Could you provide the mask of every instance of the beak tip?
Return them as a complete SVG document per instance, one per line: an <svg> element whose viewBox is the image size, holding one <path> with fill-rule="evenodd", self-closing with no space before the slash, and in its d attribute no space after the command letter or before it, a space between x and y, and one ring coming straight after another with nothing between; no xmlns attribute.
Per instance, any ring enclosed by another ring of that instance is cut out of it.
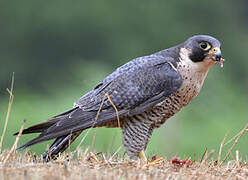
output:
<svg viewBox="0 0 248 180"><path fill-rule="evenodd" d="M215 59L216 61L220 61L222 57L221 51L218 51L214 53Z"/></svg>
<svg viewBox="0 0 248 180"><path fill-rule="evenodd" d="M221 54L222 56L221 51L217 51L216 53L213 53L217 56L221 56Z"/></svg>

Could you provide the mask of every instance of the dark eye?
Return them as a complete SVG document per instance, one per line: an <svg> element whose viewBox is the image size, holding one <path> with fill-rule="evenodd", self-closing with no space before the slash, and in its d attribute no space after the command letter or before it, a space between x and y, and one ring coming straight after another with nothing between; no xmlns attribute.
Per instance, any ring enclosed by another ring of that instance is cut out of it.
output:
<svg viewBox="0 0 248 180"><path fill-rule="evenodd" d="M211 47L211 45L207 42L200 42L199 45L201 49L205 50L205 51L210 49Z"/></svg>

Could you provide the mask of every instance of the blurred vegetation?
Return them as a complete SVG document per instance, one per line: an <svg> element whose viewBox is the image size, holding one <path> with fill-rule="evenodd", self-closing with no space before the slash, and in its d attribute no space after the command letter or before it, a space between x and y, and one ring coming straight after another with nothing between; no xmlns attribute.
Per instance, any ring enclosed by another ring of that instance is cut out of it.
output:
<svg viewBox="0 0 248 180"><path fill-rule="evenodd" d="M192 35L201 34L208 34L214 36L222 42L222 52L226 60L223 70L216 66L210 70L208 77L200 94L192 103L171 119L161 128L155 131L148 149L148 154L175 155L186 156L196 154L199 158L206 148L217 150L226 132L231 137L240 131L247 122L248 88L248 63L247 59L248 35L247 11L248 3L244 0L215 0L201 1L191 0L183 1L179 0L169 1L160 0L148 1L144 0L136 1L118 1L114 0L104 1L73 1L57 0L46 2L39 0L27 0L25 1L0 1L0 8L0 108L0 132L1 134L7 109L8 95L6 88L10 86L11 73L15 71L15 84L14 93L15 97L7 132L4 142L4 148L10 148L14 141L13 132L18 131L23 120L27 120L26 127L49 118L70 108L77 99L119 66L136 57L147 55L180 43ZM97 151L114 152L121 144L121 134L119 130L102 128L97 130L95 147ZM237 147L242 155L247 155L247 136L242 138ZM47 142L30 148L39 154L45 150ZM83 143L83 147L90 146L93 134L93 130ZM34 136L29 135L21 137L21 144ZM78 143L74 143L72 149L76 147Z"/></svg>

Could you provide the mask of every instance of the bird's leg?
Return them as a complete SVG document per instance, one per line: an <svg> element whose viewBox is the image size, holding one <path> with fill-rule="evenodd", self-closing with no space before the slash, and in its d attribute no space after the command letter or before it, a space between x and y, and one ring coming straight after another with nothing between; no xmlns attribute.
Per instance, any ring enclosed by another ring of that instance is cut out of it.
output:
<svg viewBox="0 0 248 180"><path fill-rule="evenodd" d="M139 153L139 157L142 161L147 162L147 158L145 154L145 151L143 150Z"/></svg>
<svg viewBox="0 0 248 180"><path fill-rule="evenodd" d="M131 159L136 160L140 159L141 160L146 163L147 161L147 159L145 154L145 150L149 141L152 132L150 129L150 125L142 120L141 118L143 118L138 116L133 119L128 119L124 121L123 122L123 144L128 155Z"/></svg>
<svg viewBox="0 0 248 180"><path fill-rule="evenodd" d="M145 119L141 119L143 118L143 116L135 115L137 116L133 118L135 119L126 119L123 123L123 130L122 128L123 136L123 144L127 153L127 154L131 159L136 160L140 160L144 163L148 162L146 157L145 150L152 134L152 131L149 123L145 122Z"/></svg>
<svg viewBox="0 0 248 180"><path fill-rule="evenodd" d="M148 165L157 165L161 160L162 162L163 158L155 158L151 159L154 161L150 162L149 163L145 154L145 150L152 134L152 128L150 128L150 125L140 120L141 121L130 120L126 119L128 120L123 121L123 144L129 157L133 160L137 160L139 159L144 163Z"/></svg>

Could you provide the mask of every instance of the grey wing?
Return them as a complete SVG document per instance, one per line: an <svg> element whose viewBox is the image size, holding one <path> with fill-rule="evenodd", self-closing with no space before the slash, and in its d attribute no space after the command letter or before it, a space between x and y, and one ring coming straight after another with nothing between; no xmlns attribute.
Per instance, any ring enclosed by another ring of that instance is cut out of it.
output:
<svg viewBox="0 0 248 180"><path fill-rule="evenodd" d="M86 94L82 97L73 105L87 111L94 110L98 110L105 94L107 93L111 98L115 105L121 109L125 107L125 109L135 107L140 104L144 102L147 104L146 100L150 99L153 103L154 97L156 100L159 96L163 97L176 91L180 87L182 83L182 79L180 74L171 62L174 59L170 58L166 58L162 56L158 56L153 54L153 55L143 57L135 59L124 65L119 68L107 77L100 83L93 90ZM111 104L105 97L105 100L102 109L108 108Z"/></svg>
<svg viewBox="0 0 248 180"><path fill-rule="evenodd" d="M88 93L75 103L78 108L77 108L67 116L43 132L36 138L26 146L32 145L33 144L65 135L94 126L100 125L109 121L112 121L117 119L116 113L111 103L105 95L107 94L117 108L119 113L119 117L122 118L131 115L138 114L154 106L179 89L182 83L182 78L180 74L166 58L162 57L155 57L151 56L134 60L118 69L104 80L93 90ZM95 121L96 114L100 107L102 101L101 113L100 113L96 122Z"/></svg>

